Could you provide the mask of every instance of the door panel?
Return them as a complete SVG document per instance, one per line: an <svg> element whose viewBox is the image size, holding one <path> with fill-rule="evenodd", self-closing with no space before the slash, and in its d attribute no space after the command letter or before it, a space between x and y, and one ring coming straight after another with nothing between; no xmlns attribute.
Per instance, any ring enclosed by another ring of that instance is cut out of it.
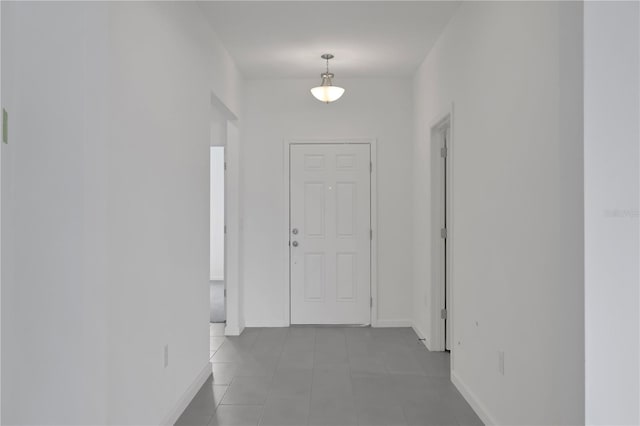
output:
<svg viewBox="0 0 640 426"><path fill-rule="evenodd" d="M338 253L336 257L337 259L336 277L337 285L337 299L343 301L357 299L357 274L356 253Z"/></svg>
<svg viewBox="0 0 640 426"><path fill-rule="evenodd" d="M325 279L325 268L324 253L305 253L304 258L304 298L305 302L318 301L324 301Z"/></svg>
<svg viewBox="0 0 640 426"><path fill-rule="evenodd" d="M353 183L347 183L344 182L336 184L337 210L336 214L337 226L337 236L340 238L354 238L354 231L357 229L355 221L356 221L355 214L357 210L356 200L357 202L356 185Z"/></svg>
<svg viewBox="0 0 640 426"><path fill-rule="evenodd" d="M370 324L370 148L368 144L291 144L290 149L290 214L291 324Z"/></svg>
<svg viewBox="0 0 640 426"><path fill-rule="evenodd" d="M324 183L320 182L305 182L304 187L304 228L303 226L306 238L325 238L325 214Z"/></svg>

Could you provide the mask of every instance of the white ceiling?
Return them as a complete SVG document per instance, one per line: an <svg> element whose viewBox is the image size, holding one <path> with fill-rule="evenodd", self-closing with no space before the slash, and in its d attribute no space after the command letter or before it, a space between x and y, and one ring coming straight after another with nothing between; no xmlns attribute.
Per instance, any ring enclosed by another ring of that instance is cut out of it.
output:
<svg viewBox="0 0 640 426"><path fill-rule="evenodd" d="M246 78L300 78L319 77L326 64L319 56L327 52L336 55L330 62L330 69L337 77L372 77L411 76L423 60L458 7L459 1L217 1L201 3L202 9L210 20L216 32Z"/></svg>

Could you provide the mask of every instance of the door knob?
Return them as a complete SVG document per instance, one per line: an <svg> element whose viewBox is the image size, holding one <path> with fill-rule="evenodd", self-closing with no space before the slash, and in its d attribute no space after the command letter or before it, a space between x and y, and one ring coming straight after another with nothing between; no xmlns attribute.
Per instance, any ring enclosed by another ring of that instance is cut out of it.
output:
<svg viewBox="0 0 640 426"><path fill-rule="evenodd" d="M297 228L293 228L292 231L293 234L296 235L298 234L298 230Z"/></svg>
<svg viewBox="0 0 640 426"><path fill-rule="evenodd" d="M293 247L297 247L298 246L298 242L297 241L293 241L292 243Z"/></svg>

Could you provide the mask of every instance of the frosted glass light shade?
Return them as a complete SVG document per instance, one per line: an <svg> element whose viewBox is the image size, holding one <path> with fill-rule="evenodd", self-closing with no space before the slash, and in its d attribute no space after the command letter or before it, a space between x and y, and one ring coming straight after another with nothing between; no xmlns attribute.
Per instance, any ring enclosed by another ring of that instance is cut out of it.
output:
<svg viewBox="0 0 640 426"><path fill-rule="evenodd" d="M340 87L334 86L319 86L311 89L311 94L317 99L322 102L328 103L333 102L339 99L344 93L345 89Z"/></svg>

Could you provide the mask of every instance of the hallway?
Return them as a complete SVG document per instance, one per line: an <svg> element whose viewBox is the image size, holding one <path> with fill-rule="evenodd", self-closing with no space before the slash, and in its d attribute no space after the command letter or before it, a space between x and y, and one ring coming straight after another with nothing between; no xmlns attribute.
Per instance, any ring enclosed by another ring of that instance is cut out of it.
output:
<svg viewBox="0 0 640 426"><path fill-rule="evenodd" d="M322 328L306 327L246 329L240 337L223 337L221 324L211 324L213 379L209 378L178 421L177 425L285 425L386 426L409 425L479 425L483 424L449 380L449 354L442 352L430 352L419 342L415 333L410 328Z"/></svg>
<svg viewBox="0 0 640 426"><path fill-rule="evenodd" d="M640 0L625 2L585 1L163 1L0 1L2 141L0 145L0 425L472 425L640 425ZM343 324L339 327L291 327L291 324ZM325 103L319 92L343 94ZM212 149L217 160L212 185ZM52 330L42 332L43 318Z"/></svg>

